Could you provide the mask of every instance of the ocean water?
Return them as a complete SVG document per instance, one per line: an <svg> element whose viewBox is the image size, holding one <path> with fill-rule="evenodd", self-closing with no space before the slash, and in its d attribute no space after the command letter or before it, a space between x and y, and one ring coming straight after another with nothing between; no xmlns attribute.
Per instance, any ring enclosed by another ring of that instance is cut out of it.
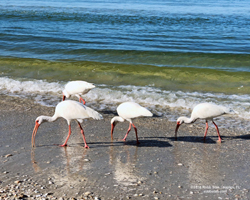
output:
<svg viewBox="0 0 250 200"><path fill-rule="evenodd" d="M40 104L48 106L55 106L62 98L62 91L65 84L72 80L84 80L95 84L97 87L84 96L88 105L100 111L115 111L117 105L125 101L135 101L151 110L154 114L174 120L180 115L190 115L191 109L197 104L203 102L211 102L233 108L234 112L234 123L246 130L250 130L248 125L250 106L249 100L250 84L250 13L249 0L210 0L206 1L192 0L188 1L158 0L131 1L109 0L76 1L56 0L51 1L43 0L9 0L0 2L0 94L29 98ZM232 120L224 120L223 125L228 126L232 125ZM246 120L243 126L241 120Z"/></svg>

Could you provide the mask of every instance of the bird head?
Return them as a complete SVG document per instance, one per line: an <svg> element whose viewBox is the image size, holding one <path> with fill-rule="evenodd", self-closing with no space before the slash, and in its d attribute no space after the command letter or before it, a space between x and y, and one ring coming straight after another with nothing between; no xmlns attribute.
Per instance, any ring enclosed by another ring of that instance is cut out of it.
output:
<svg viewBox="0 0 250 200"><path fill-rule="evenodd" d="M119 122L117 121L115 121L115 117L111 119L111 138L113 141L113 133L115 125Z"/></svg>
<svg viewBox="0 0 250 200"><path fill-rule="evenodd" d="M124 119L121 117L116 116L117 117L113 117L111 120L111 139L113 139L113 134L114 128L118 122L124 122Z"/></svg>
<svg viewBox="0 0 250 200"><path fill-rule="evenodd" d="M41 125L45 120L46 119L42 116L40 116L36 118L35 123Z"/></svg>
<svg viewBox="0 0 250 200"><path fill-rule="evenodd" d="M186 117L179 117L177 120L177 124L181 125L182 124L185 122Z"/></svg>
<svg viewBox="0 0 250 200"><path fill-rule="evenodd" d="M177 119L177 123L175 131L175 137L177 140L177 133L179 128L182 123L184 123L184 121L185 117L180 117Z"/></svg>
<svg viewBox="0 0 250 200"><path fill-rule="evenodd" d="M37 117L35 121L35 125L32 135L32 142L31 140L32 144L32 147L36 146L35 145L35 137L39 127L42 123L48 121L46 116L41 116Z"/></svg>
<svg viewBox="0 0 250 200"><path fill-rule="evenodd" d="M69 93L65 90L63 90L63 100L64 102L65 98L69 98L70 97Z"/></svg>

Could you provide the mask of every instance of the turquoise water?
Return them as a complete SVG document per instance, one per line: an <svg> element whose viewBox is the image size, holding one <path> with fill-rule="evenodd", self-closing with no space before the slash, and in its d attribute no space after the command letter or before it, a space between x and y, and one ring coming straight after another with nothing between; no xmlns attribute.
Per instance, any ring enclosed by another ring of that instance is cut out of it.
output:
<svg viewBox="0 0 250 200"><path fill-rule="evenodd" d="M24 1L10 0L0 2L0 94L15 95L28 98L47 106L55 106L61 99L61 90L66 82L72 80L84 80L94 83L97 87L86 95L86 100L93 107L99 110L114 110L117 105L124 101L135 101L147 107L156 114L167 117L174 120L178 114L189 114L191 109L198 103L207 101L231 107L237 112L236 117L249 119L249 99L250 83L249 79L250 67L250 34L250 12L249 1L215 0L205 1L152 1L148 0L140 1L68 1L60 0L48 1L30 0Z"/></svg>

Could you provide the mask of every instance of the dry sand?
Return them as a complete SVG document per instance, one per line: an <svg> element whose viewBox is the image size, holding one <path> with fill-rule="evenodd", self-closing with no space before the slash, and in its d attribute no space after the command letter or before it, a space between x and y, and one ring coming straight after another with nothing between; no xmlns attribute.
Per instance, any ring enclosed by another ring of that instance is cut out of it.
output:
<svg viewBox="0 0 250 200"><path fill-rule="evenodd" d="M189 125L182 125L179 130L177 142L174 138L175 123L159 117L135 119L134 122L138 129L140 144L136 144L135 135L132 129L126 142L121 141L127 130L129 123L121 123L116 126L114 134L114 142L110 138L110 119L116 114L108 112L103 113L104 121L87 120L82 123L85 132L86 140L91 149L85 149L84 144L77 123L73 122L72 127L72 134L68 142L68 147L59 147L53 144L62 144L68 133L67 123L64 119L60 119L53 123L45 123L40 126L36 139L36 148L31 149L31 137L36 117L40 115L53 115L54 108L44 107L28 100L1 95L0 103L0 199L115 199L250 199L250 170L249 135L234 128L230 129L220 129L223 141L220 145L217 141L216 129L211 125L207 137L206 143L202 141L205 125L202 121Z"/></svg>

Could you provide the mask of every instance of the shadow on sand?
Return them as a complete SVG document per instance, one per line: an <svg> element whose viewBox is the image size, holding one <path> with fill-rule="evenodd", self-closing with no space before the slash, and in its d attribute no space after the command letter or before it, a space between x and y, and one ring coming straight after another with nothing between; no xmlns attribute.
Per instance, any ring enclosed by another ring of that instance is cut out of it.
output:
<svg viewBox="0 0 250 200"><path fill-rule="evenodd" d="M121 141L102 142L91 142L87 144L91 147L89 148L98 148L114 146L122 146L126 145L142 147L169 147L173 146L168 142L166 141L162 141L153 139L149 140L145 140L141 139L140 141L139 139L140 144L137 144L135 140ZM84 143L78 143L77 145L83 146L84 148Z"/></svg>
<svg viewBox="0 0 250 200"><path fill-rule="evenodd" d="M195 143L204 143L213 144L217 143L218 136L217 138L217 136L214 137L216 139L212 139L213 137L206 137L205 141L203 138L205 137L195 136L179 136L181 137L177 137L177 141L175 137L168 137L169 140L174 141L190 142ZM223 137L222 138L223 140ZM222 142L223 144L223 141Z"/></svg>

